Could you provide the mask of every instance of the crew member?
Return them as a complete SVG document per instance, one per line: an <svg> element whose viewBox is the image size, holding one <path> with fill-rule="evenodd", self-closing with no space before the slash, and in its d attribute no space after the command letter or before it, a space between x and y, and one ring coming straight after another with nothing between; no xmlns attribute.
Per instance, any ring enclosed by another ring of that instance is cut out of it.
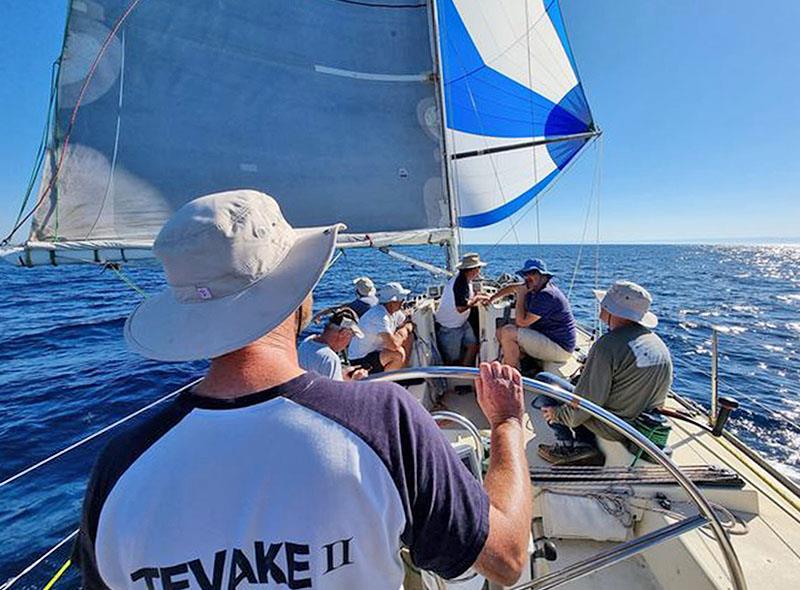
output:
<svg viewBox="0 0 800 590"><path fill-rule="evenodd" d="M524 451L523 396L519 373L498 363L482 365L477 385L478 401L490 424L492 451L484 489L465 467L423 406L396 383L335 382L299 368L295 340L311 314L311 291L331 260L339 226L297 230L288 225L273 198L253 190L240 190L201 197L181 207L163 227L153 247L164 267L169 289L143 301L126 321L125 336L132 349L161 362L212 359L204 380L110 442L99 457L87 489L74 559L82 572L82 586L88 590L132 590L256 586L341 590L359 588L395 590L403 584L404 568L397 554L406 546L415 565L446 578L456 578L472 567L499 585L512 586L527 565L532 499Z"/></svg>
<svg viewBox="0 0 800 590"><path fill-rule="evenodd" d="M519 368L520 348L531 357L540 360L545 371L555 371L570 359L576 344L576 324L569 302L564 294L552 281L553 273L548 271L544 262L539 259L529 259L517 273L524 279L524 284L507 286L491 297L490 303L513 293L516 297L515 323L503 326L498 335L505 363Z"/></svg>
<svg viewBox="0 0 800 590"><path fill-rule="evenodd" d="M478 342L472 326L469 320L471 309L480 304L486 304L489 296L473 293L472 281L478 277L485 264L476 253L466 253L457 266L458 273L447 282L435 315L438 348L445 365L473 366L479 349Z"/></svg>
<svg viewBox="0 0 800 590"><path fill-rule="evenodd" d="M608 291L594 291L600 303L600 318L610 329L591 348L574 392L630 422L641 415L663 405L672 383L673 368L670 354L666 344L651 330L657 326L658 319L650 310L652 298L648 291L636 283L618 280ZM597 446L596 435L606 439L624 441L624 436L584 412L541 395L534 400L534 406L539 407L553 430L557 440L555 445L539 445L538 454L546 460L557 465L602 465L605 459ZM573 391L569 383L549 375L539 377Z"/></svg>
<svg viewBox="0 0 800 590"><path fill-rule="evenodd" d="M358 325L358 317L352 309L345 307L335 311L330 318L321 334L308 336L298 347L298 357L300 366L304 369L315 372L321 375L338 381L359 380L367 376L367 371L357 366L348 366L343 371L342 360L339 354L347 348L353 337L363 339L364 335Z"/></svg>
<svg viewBox="0 0 800 590"><path fill-rule="evenodd" d="M397 282L389 282L378 291L379 304L369 310L359 322L365 338L353 340L348 347L348 356L352 365L364 367L370 374L403 368L409 359L413 342L413 324L402 310L403 304L410 291Z"/></svg>

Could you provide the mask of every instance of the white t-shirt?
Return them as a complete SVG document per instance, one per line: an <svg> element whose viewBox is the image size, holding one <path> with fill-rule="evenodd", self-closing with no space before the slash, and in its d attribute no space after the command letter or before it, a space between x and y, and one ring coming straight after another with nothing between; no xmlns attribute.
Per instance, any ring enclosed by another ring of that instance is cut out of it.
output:
<svg viewBox="0 0 800 590"><path fill-rule="evenodd" d="M113 440L101 454L90 480L74 559L82 572L84 589L163 590L213 588L229 590L302 588L396 590L402 587L403 564L399 554L401 544L409 546L414 564L449 579L461 574L477 559L488 534L489 499L478 481L470 474L422 406L399 386L387 383L345 383L332 381L309 372L275 388L226 401L185 394Z"/></svg>
<svg viewBox="0 0 800 590"><path fill-rule="evenodd" d="M359 321L359 325L364 334L364 338L358 339L354 338L351 342L348 349L348 356L350 360L362 358L374 351L379 351L383 349L383 343L379 335L383 333L394 334L397 329L401 314L390 314L383 304L378 304L365 313Z"/></svg>
<svg viewBox="0 0 800 590"><path fill-rule="evenodd" d="M313 371L325 377L338 381L343 381L341 358L327 345L319 340L313 335L308 337L299 345L297 350L299 363L301 367L309 371Z"/></svg>
<svg viewBox="0 0 800 590"><path fill-rule="evenodd" d="M460 328L469 319L470 313L470 308L462 312L458 311L457 306L465 306L469 300L473 295L473 289L471 284L460 272L448 281L441 298L438 309L435 315L436 321L442 326L446 328Z"/></svg>

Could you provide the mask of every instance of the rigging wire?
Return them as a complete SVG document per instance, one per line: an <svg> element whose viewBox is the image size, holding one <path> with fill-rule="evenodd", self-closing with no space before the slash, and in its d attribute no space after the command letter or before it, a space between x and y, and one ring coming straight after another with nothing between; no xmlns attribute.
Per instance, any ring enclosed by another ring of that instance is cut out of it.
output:
<svg viewBox="0 0 800 590"><path fill-rule="evenodd" d="M512 228L523 220L536 203L540 201L551 192L560 180L581 158L586 151L587 146L591 145L597 139L597 135L587 142L550 184L539 194L520 210L518 218L512 223ZM489 248L484 256L488 258L491 253L496 249L511 232L511 228L506 232Z"/></svg>
<svg viewBox="0 0 800 590"><path fill-rule="evenodd" d="M29 179L19 211L14 224L18 224L23 215L34 188L35 182L39 175L47 152L47 146L57 92L57 73L60 62L60 59L53 62L51 69L50 95L45 124L34 162L34 166Z"/></svg>
<svg viewBox="0 0 800 590"><path fill-rule="evenodd" d="M200 382L202 378L198 378L191 382L147 405L85 437L30 466L0 482L0 489L11 483L62 456L119 426L147 411L187 390ZM5 590L2 586L0 590Z"/></svg>
<svg viewBox="0 0 800 590"><path fill-rule="evenodd" d="M594 196L591 191L587 200L586 213L583 226L583 229L572 275L567 294L567 298L570 299L572 294L573 288L579 271L583 248L585 242L594 199Z"/></svg>
<svg viewBox="0 0 800 590"><path fill-rule="evenodd" d="M67 154L71 136L77 117L78 111L82 105L85 94L101 60L123 23L142 0L131 0L130 4L117 19L99 49L86 75L79 91L76 103L72 111L64 138L60 148L60 154L52 175L46 187L29 212L16 222L9 233L0 243L0 247L8 245L14 235L33 215L38 208L42 204L52 191L65 160Z"/></svg>
<svg viewBox="0 0 800 590"><path fill-rule="evenodd" d="M0 585L0 590L8 590L18 581L23 577L29 573L47 559L51 555L63 546L78 534L79 530L78 528L57 543L24 569L18 574L7 581L2 585ZM63 572L62 570L59 574L50 581L54 583ZM65 571L68 566L62 566ZM48 589L52 584L48 583Z"/></svg>
<svg viewBox="0 0 800 590"><path fill-rule="evenodd" d="M530 23L529 2L525 1L525 12L527 32L526 37L527 51L526 51L528 75L528 88L533 89L532 77L533 79L531 60L531 51L530 34L532 30ZM536 152L536 145L531 150L533 173L533 187L539 182L538 176ZM535 206L536 214L536 230L537 244L541 244L540 221L540 211L538 201ZM533 100L533 92L529 93L529 101L532 132L535 128L535 110Z"/></svg>

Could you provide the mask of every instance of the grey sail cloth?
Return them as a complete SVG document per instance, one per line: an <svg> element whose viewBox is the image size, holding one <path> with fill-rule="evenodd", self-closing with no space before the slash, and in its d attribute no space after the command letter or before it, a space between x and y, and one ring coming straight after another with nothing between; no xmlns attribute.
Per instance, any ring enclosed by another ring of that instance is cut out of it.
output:
<svg viewBox="0 0 800 590"><path fill-rule="evenodd" d="M32 225L31 241L108 240L118 242L152 239L172 212L198 195L241 187L254 188L276 196L289 222L295 226L316 226L342 221L352 233L390 232L450 227L449 210L444 193L436 101L427 7L385 8L328 0L248 0L181 3L168 0L146 0L139 3L110 42L86 90L55 187L37 210ZM99 48L129 4L128 0L87 0L72 3L58 84L58 101L49 157L41 185L43 190L53 172L82 83ZM381 4L408 4L384 0Z"/></svg>

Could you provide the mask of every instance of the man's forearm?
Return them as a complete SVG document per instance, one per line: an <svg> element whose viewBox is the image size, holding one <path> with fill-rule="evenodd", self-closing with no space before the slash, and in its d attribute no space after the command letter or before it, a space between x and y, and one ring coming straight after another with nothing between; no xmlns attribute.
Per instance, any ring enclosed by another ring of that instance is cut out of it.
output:
<svg viewBox="0 0 800 590"><path fill-rule="evenodd" d="M524 433L522 424L518 419L504 421L491 429L491 452L489 468L485 480L485 486L492 505L506 514L522 516L531 512L531 493L527 461L524 449ZM530 522L529 516L524 521Z"/></svg>
<svg viewBox="0 0 800 590"><path fill-rule="evenodd" d="M502 288L490 297L489 301L493 302L497 300L508 296L514 293L515 289L520 285L517 284L512 284Z"/></svg>
<svg viewBox="0 0 800 590"><path fill-rule="evenodd" d="M491 523L498 528L499 537L503 540L496 547L497 552L493 555L485 555L486 560L500 562L511 557L514 562L520 564L526 562L532 512L532 496L527 461L524 449L524 433L521 421L515 419L505 421L492 428L490 465L484 483L492 508L497 516Z"/></svg>

